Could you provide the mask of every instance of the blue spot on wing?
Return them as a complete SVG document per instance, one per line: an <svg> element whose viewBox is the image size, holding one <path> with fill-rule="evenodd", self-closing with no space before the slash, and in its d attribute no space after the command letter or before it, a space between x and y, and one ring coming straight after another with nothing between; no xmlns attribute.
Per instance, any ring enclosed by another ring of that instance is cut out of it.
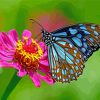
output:
<svg viewBox="0 0 100 100"><path fill-rule="evenodd" d="M62 70L62 74L65 75L67 74L66 70Z"/></svg>
<svg viewBox="0 0 100 100"><path fill-rule="evenodd" d="M73 74L74 74L73 70L71 69L70 68L70 73Z"/></svg>
<svg viewBox="0 0 100 100"><path fill-rule="evenodd" d="M55 47L57 52L61 57L62 58L64 59L65 57L64 49L58 45L54 43L54 47Z"/></svg>
<svg viewBox="0 0 100 100"><path fill-rule="evenodd" d="M75 70L78 70L78 66L74 67L77 69Z"/></svg>
<svg viewBox="0 0 100 100"><path fill-rule="evenodd" d="M59 41L57 42L63 45L65 45L67 43L63 41Z"/></svg>
<svg viewBox="0 0 100 100"><path fill-rule="evenodd" d="M84 48L81 49L83 53L84 52L87 50Z"/></svg>
<svg viewBox="0 0 100 100"><path fill-rule="evenodd" d="M89 35L91 33L85 30L83 30L85 34Z"/></svg>
<svg viewBox="0 0 100 100"><path fill-rule="evenodd" d="M69 30L72 35L77 33L77 30L75 29L69 28Z"/></svg>
<svg viewBox="0 0 100 100"><path fill-rule="evenodd" d="M92 29L94 30L95 28L96 27L92 25L91 28Z"/></svg>
<svg viewBox="0 0 100 100"><path fill-rule="evenodd" d="M80 48L82 45L82 43L80 39L76 37L73 37L72 39Z"/></svg>
<svg viewBox="0 0 100 100"><path fill-rule="evenodd" d="M79 63L79 59L76 59L76 63Z"/></svg>
<svg viewBox="0 0 100 100"><path fill-rule="evenodd" d="M57 56L59 56L63 59L67 58L66 59L66 61L71 64L73 64L72 60L70 59L73 59L73 55L72 57L69 53L66 52L66 58L65 56L65 52L63 48L58 45L54 43L54 45L58 54L60 54Z"/></svg>
<svg viewBox="0 0 100 100"><path fill-rule="evenodd" d="M73 63L66 55L66 61L71 64L73 64Z"/></svg>
<svg viewBox="0 0 100 100"><path fill-rule="evenodd" d="M52 35L54 36L67 36L67 33L65 32L59 32L61 33L56 33Z"/></svg>
<svg viewBox="0 0 100 100"><path fill-rule="evenodd" d="M80 34L77 35L78 38L82 38L82 35Z"/></svg>
<svg viewBox="0 0 100 100"><path fill-rule="evenodd" d="M97 31L94 31L94 33L97 37L99 35Z"/></svg>
<svg viewBox="0 0 100 100"><path fill-rule="evenodd" d="M80 29L85 30L87 30L85 26L82 24L81 26L80 24Z"/></svg>
<svg viewBox="0 0 100 100"><path fill-rule="evenodd" d="M55 66L55 62L53 58L53 56L54 56L52 52L53 52L52 48L50 46L48 50L49 50L49 57L48 55L49 59L50 65L52 68L52 70Z"/></svg>
<svg viewBox="0 0 100 100"><path fill-rule="evenodd" d="M75 51L74 49L74 53L77 53L76 49Z"/></svg>
<svg viewBox="0 0 100 100"><path fill-rule="evenodd" d="M83 43L83 44L86 49L88 47L86 42Z"/></svg>
<svg viewBox="0 0 100 100"><path fill-rule="evenodd" d="M66 51L66 55L72 60L74 60L73 56L67 52Z"/></svg>
<svg viewBox="0 0 100 100"><path fill-rule="evenodd" d="M90 38L88 39L92 42L94 42L93 38Z"/></svg>
<svg viewBox="0 0 100 100"><path fill-rule="evenodd" d="M53 56L56 58L54 59L58 61L58 56L53 46L52 48Z"/></svg>

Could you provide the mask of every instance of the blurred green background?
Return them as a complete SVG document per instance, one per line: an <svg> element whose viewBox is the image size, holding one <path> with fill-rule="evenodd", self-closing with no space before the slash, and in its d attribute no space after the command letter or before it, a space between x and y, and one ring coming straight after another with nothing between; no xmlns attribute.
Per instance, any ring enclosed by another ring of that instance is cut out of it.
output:
<svg viewBox="0 0 100 100"><path fill-rule="evenodd" d="M56 10L62 12L62 13L65 17L70 19L72 22L77 23L87 22L92 23L100 24L100 0L0 0L0 31L7 31L14 28L19 32L19 33L21 37L21 33L25 28L30 29L29 20L30 16L34 16L38 13L51 12ZM46 99L55 100L100 100L100 51L98 51L85 63L86 67L85 67L83 75L79 77L77 81L74 81L69 84L56 83L52 86L50 86L44 82L42 82L42 84L41 88L36 88L31 81L28 76L23 77L22 79L15 88L10 95L7 100L48 100ZM0 68L0 99L3 94L15 71L15 69L4 69Z"/></svg>

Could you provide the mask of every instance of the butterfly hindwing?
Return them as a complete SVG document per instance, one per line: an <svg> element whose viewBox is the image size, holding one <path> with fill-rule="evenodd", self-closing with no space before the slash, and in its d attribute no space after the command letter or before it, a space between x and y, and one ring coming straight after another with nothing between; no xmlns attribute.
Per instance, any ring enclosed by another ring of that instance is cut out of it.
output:
<svg viewBox="0 0 100 100"><path fill-rule="evenodd" d="M49 56L49 61L51 69L52 76L56 81L65 82L69 82L73 80L75 80L79 77L78 76L82 74L84 66L84 62L82 58L81 57L80 51L79 53L78 50L73 46L65 41L62 40L61 42L57 42L53 44L53 45L48 48L49 52L48 50Z"/></svg>

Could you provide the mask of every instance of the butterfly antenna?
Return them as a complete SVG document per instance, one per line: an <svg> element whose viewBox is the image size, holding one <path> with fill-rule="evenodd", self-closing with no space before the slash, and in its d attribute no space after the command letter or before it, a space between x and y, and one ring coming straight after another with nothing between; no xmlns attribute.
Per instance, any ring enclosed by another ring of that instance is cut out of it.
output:
<svg viewBox="0 0 100 100"><path fill-rule="evenodd" d="M43 29L44 29L42 25L37 21L33 19L29 19L33 22L31 23L36 23L38 25Z"/></svg>
<svg viewBox="0 0 100 100"><path fill-rule="evenodd" d="M32 23L35 23L38 25L42 28L42 31L44 29L43 26L39 22L33 19L30 19L32 21ZM35 36L35 39L39 38L38 42L40 42L42 39L40 36L41 36L41 33L39 33L38 35ZM39 37L40 37L40 38Z"/></svg>

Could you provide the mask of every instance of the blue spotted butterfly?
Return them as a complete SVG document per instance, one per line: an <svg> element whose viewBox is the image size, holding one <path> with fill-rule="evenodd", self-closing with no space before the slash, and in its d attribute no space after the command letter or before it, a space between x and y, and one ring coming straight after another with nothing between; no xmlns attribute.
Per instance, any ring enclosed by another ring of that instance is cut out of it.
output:
<svg viewBox="0 0 100 100"><path fill-rule="evenodd" d="M75 25L62 28L52 32L47 32L44 28L42 31L43 36L43 40L47 46L48 50L48 54L50 69L53 77L55 81L62 82L69 82L73 80L77 80L78 77L82 74L84 66L84 62L86 62L91 55L92 55L94 51L98 50L100 46L100 27L99 25L91 24L79 24Z"/></svg>

